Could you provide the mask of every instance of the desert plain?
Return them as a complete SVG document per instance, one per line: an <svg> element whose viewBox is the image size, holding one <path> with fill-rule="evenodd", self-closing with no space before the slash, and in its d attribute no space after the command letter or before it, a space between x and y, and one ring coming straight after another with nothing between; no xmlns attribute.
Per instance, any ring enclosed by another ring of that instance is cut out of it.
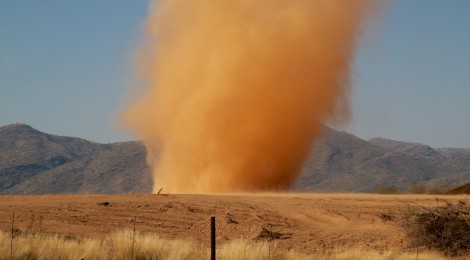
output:
<svg viewBox="0 0 470 260"><path fill-rule="evenodd" d="M33 228L43 233L60 234L72 239L77 238L104 238L112 232L122 229L135 229L139 232L157 234L160 238L190 241L200 248L210 248L210 216L216 216L216 226L217 244L221 244L237 239L254 240L273 239L278 250L293 250L307 254L337 248L358 248L366 250L376 250L411 251L405 228L402 223L410 211L420 207L432 207L460 201L467 202L470 195L404 195L342 194L259 193L255 194L212 195L172 194L68 195L5 195L0 197L0 231L9 232L13 224L14 228L21 231ZM16 216L12 224L13 211Z"/></svg>

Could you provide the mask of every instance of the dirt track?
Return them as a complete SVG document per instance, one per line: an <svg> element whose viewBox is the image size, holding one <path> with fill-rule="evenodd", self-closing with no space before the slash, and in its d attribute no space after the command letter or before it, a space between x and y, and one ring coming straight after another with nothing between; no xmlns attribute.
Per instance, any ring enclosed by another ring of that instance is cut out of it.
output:
<svg viewBox="0 0 470 260"><path fill-rule="evenodd" d="M12 212L15 211L15 227L21 230L34 229L49 233L57 233L75 237L104 237L109 233L117 229L132 229L136 217L136 229L142 232L153 232L164 238L171 238L195 241L196 245L207 247L210 240L209 224L211 214L217 217L217 240L221 243L237 238L255 239L264 228L269 230L271 223L273 232L279 233L278 246L284 248L292 248L306 253L329 248L342 247L359 247L367 249L390 249L399 250L407 248L404 232L400 224L404 214L412 207L423 206L434 206L438 203L453 202L460 200L467 201L470 195L454 196L439 196L438 202L435 195L381 195L359 194L263 194L259 195L90 195L60 195L0 196L0 231L9 231L11 227ZM385 221L381 214L389 215L392 219Z"/></svg>

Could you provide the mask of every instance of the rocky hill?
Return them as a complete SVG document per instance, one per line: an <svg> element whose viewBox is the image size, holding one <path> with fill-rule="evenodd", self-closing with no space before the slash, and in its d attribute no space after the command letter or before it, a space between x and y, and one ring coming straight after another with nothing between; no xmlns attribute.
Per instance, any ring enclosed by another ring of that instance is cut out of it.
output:
<svg viewBox="0 0 470 260"><path fill-rule="evenodd" d="M108 144L100 144L77 138L56 136L43 133L23 124L14 124L0 127L0 194L80 193L147 193L152 191L151 171L145 161L145 148L139 141ZM324 134L315 144L297 181L292 188L293 191L324 192L373 192L380 187L393 187L399 190L405 190L411 185L418 183L436 183L450 187L470 182L470 149L434 149L425 145L400 142L379 138L366 141L344 132L339 132L329 128L325 128Z"/></svg>
<svg viewBox="0 0 470 260"><path fill-rule="evenodd" d="M43 133L23 124L6 125L0 128L0 194L29 194L52 193L147 193L151 191L152 185L151 173L145 161L145 148L138 142L129 142L109 144L100 144L77 138L56 136Z"/></svg>
<svg viewBox="0 0 470 260"><path fill-rule="evenodd" d="M467 184L457 187L447 192L447 194L451 195L462 194L470 194L470 183L467 183Z"/></svg>
<svg viewBox="0 0 470 260"><path fill-rule="evenodd" d="M388 150L397 152L412 156L416 158L444 159L444 156L434 149L427 145L422 144L418 143L410 143L398 141L382 138L373 138L368 141L372 144L379 146Z"/></svg>
<svg viewBox="0 0 470 260"><path fill-rule="evenodd" d="M303 191L346 192L373 192L382 187L389 187L401 191L405 191L413 184L423 183L429 186L436 185L447 187L453 187L470 181L470 168L467 163L470 158L466 153L459 153L459 158L442 153L426 145L400 142L380 138L376 138L366 141L344 132L340 132L327 128L322 138L317 140L297 182L294 189Z"/></svg>

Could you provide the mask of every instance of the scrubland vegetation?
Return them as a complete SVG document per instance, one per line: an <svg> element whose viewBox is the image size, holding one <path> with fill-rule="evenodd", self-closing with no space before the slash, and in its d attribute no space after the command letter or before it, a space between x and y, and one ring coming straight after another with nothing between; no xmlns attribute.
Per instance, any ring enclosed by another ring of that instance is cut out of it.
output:
<svg viewBox="0 0 470 260"><path fill-rule="evenodd" d="M438 250L446 255L451 257L460 256L470 256L470 207L463 200L453 204L446 201L444 206L432 207L433 208L422 207L416 208L410 212L406 218L405 225L412 247L425 247L423 248Z"/></svg>
<svg viewBox="0 0 470 260"><path fill-rule="evenodd" d="M129 230L121 230L110 234L107 238L102 240L89 238L77 239L64 236L40 233L32 233L14 234L13 245L11 252L11 233L5 232L0 232L0 259L10 259L10 251L13 259L189 259L209 259L210 253L208 249L197 246L187 241L163 239L153 234L142 234L138 232L134 233ZM220 245L217 252L218 259L299 259L317 259L321 260L332 259L371 259L416 259L416 254L408 252L378 251L366 251L359 249L340 248L306 255L295 251L283 251L276 248L276 244L265 241L234 240ZM420 259L445 259L437 254L424 252L420 254Z"/></svg>
<svg viewBox="0 0 470 260"><path fill-rule="evenodd" d="M208 196L184 195L154 196L117 195L57 196L36 196L34 200L24 196L12 196L0 202L0 259L190 259L210 259L209 243L210 239L209 214L215 215L217 222L217 259L429 259L469 259L470 253L470 197L463 195L396 195L346 194L287 194L281 195ZM12 204L16 208L9 214ZM213 211L214 204L217 210Z"/></svg>

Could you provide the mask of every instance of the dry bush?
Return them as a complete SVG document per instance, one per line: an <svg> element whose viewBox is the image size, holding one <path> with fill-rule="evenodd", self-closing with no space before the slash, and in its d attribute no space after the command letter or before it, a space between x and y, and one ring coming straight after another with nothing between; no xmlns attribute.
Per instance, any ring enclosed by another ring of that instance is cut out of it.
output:
<svg viewBox="0 0 470 260"><path fill-rule="evenodd" d="M408 215L405 222L412 247L424 247L430 249L436 249L449 256L470 255L470 207L461 201L455 204L448 203L444 206L431 208L420 208L412 210Z"/></svg>

